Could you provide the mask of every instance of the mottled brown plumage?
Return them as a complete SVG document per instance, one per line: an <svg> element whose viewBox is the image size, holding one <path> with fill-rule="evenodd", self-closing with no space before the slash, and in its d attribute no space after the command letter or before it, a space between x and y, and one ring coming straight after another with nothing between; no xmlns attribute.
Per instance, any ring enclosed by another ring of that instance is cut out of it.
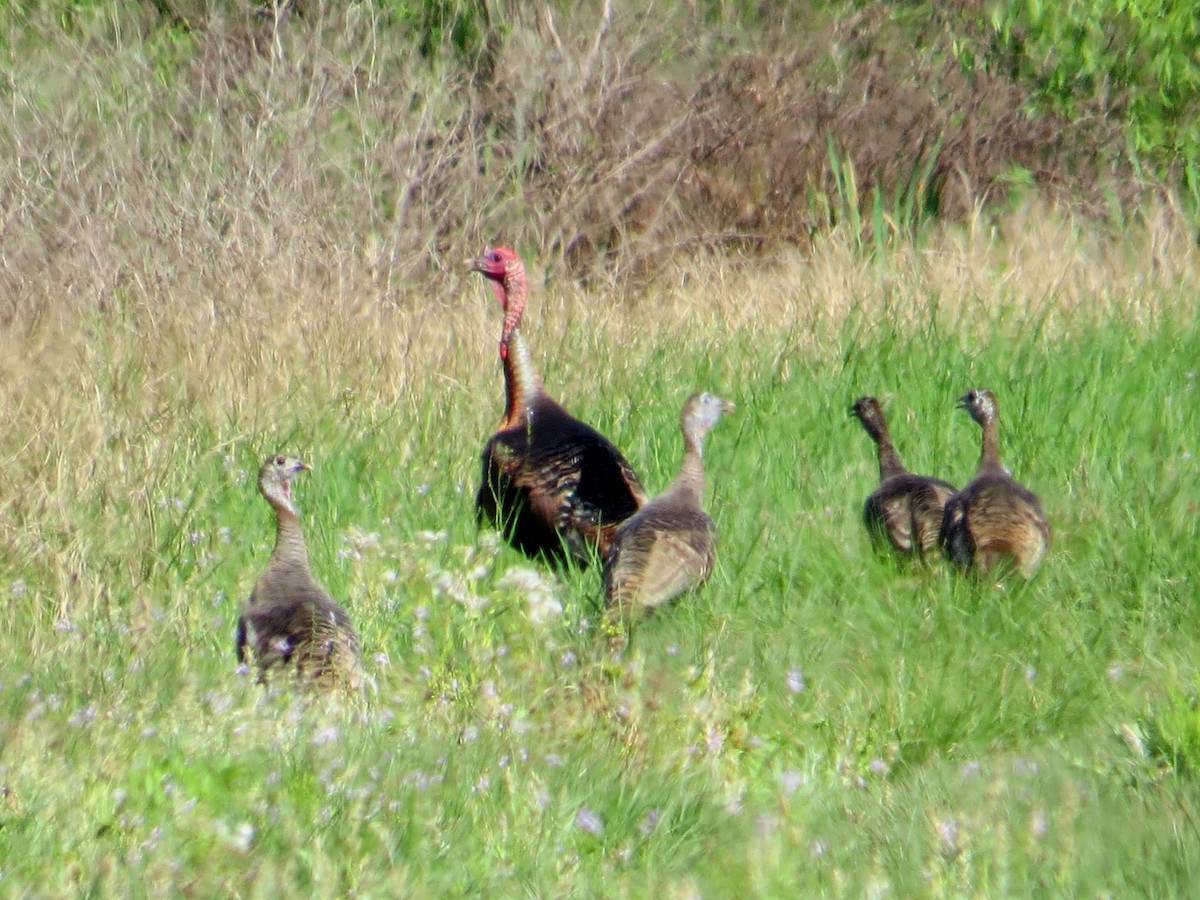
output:
<svg viewBox="0 0 1200 900"><path fill-rule="evenodd" d="M975 478L947 502L940 537L941 545L948 558L961 568L988 571L1000 562L1010 562L1027 578L1033 574L1048 548L1051 532L1039 499L1032 491L1012 479L1000 460L997 433L998 410L995 396L989 390L972 390L959 399L960 404L982 428L981 457Z"/></svg>
<svg viewBox="0 0 1200 900"><path fill-rule="evenodd" d="M863 509L863 518L873 542L878 547L888 546L897 553L925 558L936 550L945 504L956 488L947 482L937 478L912 474L906 469L892 443L882 408L875 397L866 396L857 399L850 410L860 421L877 446L880 484L866 499Z"/></svg>
<svg viewBox="0 0 1200 900"><path fill-rule="evenodd" d="M704 472L702 457L704 438L723 413L732 411L732 404L708 392L691 396L682 409L680 422L684 438L685 452L679 473L671 485L618 527L605 560L602 578L606 601L610 608L627 617L665 603L685 591L703 583L711 573L715 558L714 548L715 526L710 516L703 510Z"/></svg>
<svg viewBox="0 0 1200 900"><path fill-rule="evenodd" d="M476 502L479 518L496 524L512 544L528 554L560 558L565 546L576 560L586 565L595 549L604 554L615 528L645 503L646 495L634 470L616 448L596 430L573 417L546 392L519 329L527 291L526 271L518 255L507 248L490 248L467 265L487 278L505 313L500 348L506 386L506 407L500 426L487 443L482 454L482 479Z"/></svg>
<svg viewBox="0 0 1200 900"><path fill-rule="evenodd" d="M291 668L302 681L324 685L336 683L354 687L359 686L359 640L344 609L315 582L311 573L297 508L290 493L295 475L311 468L299 459L278 455L270 457L261 466L257 487L276 512L276 539L273 552L243 609L237 629L237 655L242 662L255 661L265 682L268 672Z"/></svg>

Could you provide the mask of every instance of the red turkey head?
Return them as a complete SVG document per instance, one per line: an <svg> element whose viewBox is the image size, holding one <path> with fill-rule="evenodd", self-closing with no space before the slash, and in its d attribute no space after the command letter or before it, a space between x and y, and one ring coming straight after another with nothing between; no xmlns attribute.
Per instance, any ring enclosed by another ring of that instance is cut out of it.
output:
<svg viewBox="0 0 1200 900"><path fill-rule="evenodd" d="M482 274L487 278L505 312L500 347L500 356L506 359L508 339L511 333L519 324L524 310L527 280L524 266L518 255L508 247L495 247L487 249L478 257L468 262L469 268Z"/></svg>

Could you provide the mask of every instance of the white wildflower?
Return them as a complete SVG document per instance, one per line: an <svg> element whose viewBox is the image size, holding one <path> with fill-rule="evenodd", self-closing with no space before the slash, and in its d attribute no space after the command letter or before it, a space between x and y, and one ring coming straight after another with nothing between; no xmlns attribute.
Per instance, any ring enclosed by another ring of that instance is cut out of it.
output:
<svg viewBox="0 0 1200 900"><path fill-rule="evenodd" d="M791 693L796 694L803 692L806 688L806 682L803 673L799 667L794 666L788 669L786 676L786 684L787 688Z"/></svg>
<svg viewBox="0 0 1200 900"><path fill-rule="evenodd" d="M604 825L602 818L598 814L586 807L583 807L579 809L575 818L575 826L595 836L599 836L603 833Z"/></svg>
<svg viewBox="0 0 1200 900"><path fill-rule="evenodd" d="M779 780L781 788L786 795L792 795L807 782L807 778L803 773L793 770L787 770L779 774Z"/></svg>

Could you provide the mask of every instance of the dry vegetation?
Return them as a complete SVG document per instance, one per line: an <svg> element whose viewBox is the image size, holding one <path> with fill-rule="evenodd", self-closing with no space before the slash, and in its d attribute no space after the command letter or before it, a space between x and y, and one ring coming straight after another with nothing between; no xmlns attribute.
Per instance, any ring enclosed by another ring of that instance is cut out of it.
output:
<svg viewBox="0 0 1200 900"><path fill-rule="evenodd" d="M198 315L217 315L276 283L394 301L412 287L443 294L462 251L499 236L578 276L645 285L669 262L719 248L740 252L811 244L824 230L874 201L912 201L911 220L888 223L903 230L931 216L960 220L1030 181L1046 196L1090 216L1126 210L1144 191L1117 165L1120 134L1103 113L1071 122L1029 115L1019 87L983 74L970 79L953 62L948 38L935 19L920 30L918 50L882 4L869 4L847 20L799 4L760 26L758 48L684 10L647 17L635 9L506 11L482 68L424 56L380 5L311 3L275 20L232 2L171 25L151 5L78 10L71 29L47 14L16 32L0 136L5 194L2 316L9 321L19 308L55 312L135 305L187 290Z"/></svg>

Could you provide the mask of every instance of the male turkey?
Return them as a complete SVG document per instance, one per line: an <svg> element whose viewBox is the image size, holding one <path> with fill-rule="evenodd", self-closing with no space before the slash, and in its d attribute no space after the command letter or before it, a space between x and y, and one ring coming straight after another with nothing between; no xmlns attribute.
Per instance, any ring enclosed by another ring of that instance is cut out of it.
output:
<svg viewBox="0 0 1200 900"><path fill-rule="evenodd" d="M702 507L704 488L703 442L706 435L723 414L734 410L733 403L706 392L690 396L682 410L680 420L685 450L679 473L671 485L618 527L605 561L602 580L608 607L625 618L665 603L681 593L704 582L713 569L715 524Z"/></svg>
<svg viewBox="0 0 1200 900"><path fill-rule="evenodd" d="M276 538L273 552L244 607L237 628L237 655L246 664L252 655L264 682L270 670L291 668L301 681L326 685L337 683L354 687L359 684L359 640L344 609L316 583L310 571L305 542L291 489L294 477L312 467L298 459L276 454L266 459L260 469L257 487L276 512Z"/></svg>
<svg viewBox="0 0 1200 900"><path fill-rule="evenodd" d="M863 509L864 522L876 547L890 546L897 554L918 556L923 559L936 548L945 505L956 489L947 482L937 478L912 474L906 469L892 443L882 408L875 397L865 396L857 399L850 409L877 445L880 484L866 499Z"/></svg>
<svg viewBox="0 0 1200 900"><path fill-rule="evenodd" d="M998 408L995 396L988 390L972 390L957 401L982 428L981 457L975 478L947 502L940 537L943 552L957 565L963 568L987 571L1000 561L1011 561L1027 579L1033 574L1048 548L1051 532L1039 499L1032 491L1012 479L1000 460L997 433Z"/></svg>
<svg viewBox="0 0 1200 900"><path fill-rule="evenodd" d="M505 313L499 349L506 383L506 405L502 421L482 452L482 481L476 500L478 516L498 526L512 545L530 555L562 558L564 547L582 564L588 563L594 546L603 556L614 529L646 501L645 493L633 469L617 449L595 429L573 417L545 391L519 327L526 300L527 280L524 266L515 251L496 246L468 263L470 269L486 276Z"/></svg>

